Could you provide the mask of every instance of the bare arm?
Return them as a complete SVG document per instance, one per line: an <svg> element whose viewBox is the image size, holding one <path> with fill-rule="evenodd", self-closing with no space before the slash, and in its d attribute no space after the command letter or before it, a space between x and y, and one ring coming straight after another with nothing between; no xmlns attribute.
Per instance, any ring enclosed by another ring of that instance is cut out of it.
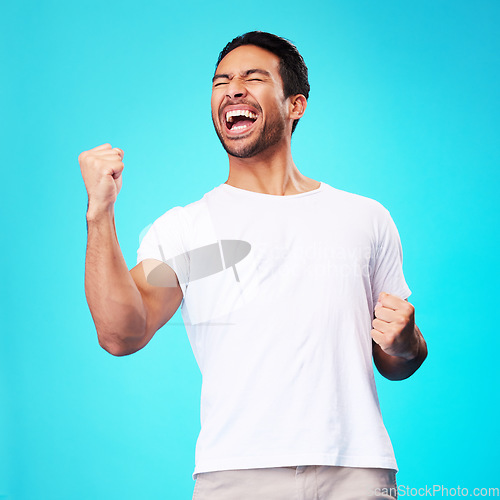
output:
<svg viewBox="0 0 500 500"><path fill-rule="evenodd" d="M121 178L123 151L111 150L111 145L107 144L81 154L79 158L89 197L87 216L87 226L88 236L85 267L85 291L88 303L96 328L100 345L111 354L118 356L130 354L145 346L157 330L167 322L176 311L182 299L182 293L173 271L167 266L163 264L176 286L162 287L148 285L142 262L129 272L120 248L115 230L113 206L121 185Z"/></svg>

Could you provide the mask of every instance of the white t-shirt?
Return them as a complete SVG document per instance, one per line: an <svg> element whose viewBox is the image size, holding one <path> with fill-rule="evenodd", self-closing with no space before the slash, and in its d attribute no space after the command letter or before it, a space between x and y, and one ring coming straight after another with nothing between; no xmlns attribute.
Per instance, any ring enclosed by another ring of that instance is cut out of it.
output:
<svg viewBox="0 0 500 500"><path fill-rule="evenodd" d="M382 420L373 373L371 327L377 296L383 291L405 298L411 293L402 273L402 251L398 233L388 211L374 200L336 189L322 182L318 189L294 195L278 196L254 192L222 184L204 195L202 199L183 207L174 207L156 220L141 242L137 261L156 259L167 263L176 273L183 292L181 311L191 346L202 375L201 408L201 428L196 447L194 479L197 473L220 470L309 465L397 468L392 445Z"/></svg>

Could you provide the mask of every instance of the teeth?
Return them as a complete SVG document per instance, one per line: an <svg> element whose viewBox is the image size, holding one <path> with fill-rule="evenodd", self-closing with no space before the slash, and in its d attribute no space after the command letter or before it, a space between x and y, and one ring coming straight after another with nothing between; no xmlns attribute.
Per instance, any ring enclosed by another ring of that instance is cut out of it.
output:
<svg viewBox="0 0 500 500"><path fill-rule="evenodd" d="M242 116L256 120L257 116L256 114L248 110L231 110L233 111L228 111L226 114L226 121L229 122L233 122L233 117L238 116Z"/></svg>

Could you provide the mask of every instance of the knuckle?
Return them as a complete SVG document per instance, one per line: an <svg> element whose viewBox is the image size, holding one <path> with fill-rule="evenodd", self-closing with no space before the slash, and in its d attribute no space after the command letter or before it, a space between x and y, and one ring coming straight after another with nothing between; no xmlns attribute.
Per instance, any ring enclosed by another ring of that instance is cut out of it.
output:
<svg viewBox="0 0 500 500"><path fill-rule="evenodd" d="M411 303L407 302L405 302L405 310L406 310L408 314L414 314L415 309L413 305Z"/></svg>
<svg viewBox="0 0 500 500"><path fill-rule="evenodd" d="M406 316L407 315L398 315L398 316L395 321L396 324L400 326L404 326L407 324L408 320Z"/></svg>

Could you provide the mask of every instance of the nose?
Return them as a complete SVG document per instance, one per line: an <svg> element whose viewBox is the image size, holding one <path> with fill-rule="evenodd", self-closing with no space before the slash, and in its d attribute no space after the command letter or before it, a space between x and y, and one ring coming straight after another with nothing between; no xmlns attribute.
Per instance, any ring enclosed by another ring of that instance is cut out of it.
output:
<svg viewBox="0 0 500 500"><path fill-rule="evenodd" d="M226 95L231 99L244 97L246 94L246 89L243 83L239 80L235 78L233 78L229 83L227 87L226 88Z"/></svg>

